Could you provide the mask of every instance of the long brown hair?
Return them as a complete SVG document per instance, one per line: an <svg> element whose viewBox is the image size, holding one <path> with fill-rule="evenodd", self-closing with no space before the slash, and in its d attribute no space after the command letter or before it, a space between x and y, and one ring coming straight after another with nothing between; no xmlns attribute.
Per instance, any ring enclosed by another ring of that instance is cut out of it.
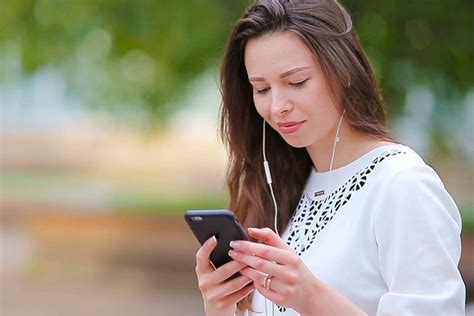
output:
<svg viewBox="0 0 474 316"><path fill-rule="evenodd" d="M336 0L256 0L236 23L228 41L221 68L221 87L222 99L220 128L221 136L228 149L229 161L227 176L227 184L230 195L230 209L234 211L245 227L273 227L273 216L274 208L269 189L265 179L262 148L262 119L255 109L252 92L244 62L244 49L248 40L270 33L288 31L295 32L314 53L322 69L332 94L336 98L338 106L346 111L345 117L352 129L378 139L393 140L386 126L386 120L383 102L371 65L361 46L349 14ZM276 131L267 127L266 134L266 149L273 180L273 186L279 209L278 228L282 232L289 222L300 198L312 167L312 162L305 148L296 148L289 146ZM244 305L239 303L239 307L248 307L250 301L247 299Z"/></svg>

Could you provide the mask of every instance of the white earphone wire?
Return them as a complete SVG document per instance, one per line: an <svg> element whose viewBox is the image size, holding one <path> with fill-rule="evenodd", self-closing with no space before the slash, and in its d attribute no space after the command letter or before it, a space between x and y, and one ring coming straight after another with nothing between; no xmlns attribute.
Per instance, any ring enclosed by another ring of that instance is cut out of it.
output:
<svg viewBox="0 0 474 316"><path fill-rule="evenodd" d="M269 186L274 205L274 228L277 235L281 237L278 231L278 209L277 204L272 185L272 179L270 170L268 162L266 156L266 133L265 131L266 127L266 123L264 118L263 121L263 142L262 140L263 162L266 179ZM333 164L335 156L336 148L337 143L340 141L339 136L340 129L345 112L344 110L339 120L336 132L336 134L333 146L332 153L329 170L328 189L328 195L331 191L331 180ZM265 315L267 315L267 300L265 297ZM272 301L272 315L274 315L274 304Z"/></svg>
<svg viewBox="0 0 474 316"><path fill-rule="evenodd" d="M271 174L268 162L266 158L266 133L265 131L266 127L266 123L264 118L263 120L263 141L262 145L263 151L264 167L266 179L269 186L274 205L274 228L277 235L280 236L278 229L278 208L277 204L272 185L272 181ZM268 315L267 310L267 300L265 297L265 315ZM272 315L274 315L274 304L272 301Z"/></svg>
<svg viewBox="0 0 474 316"><path fill-rule="evenodd" d="M278 229L278 208L275 196L272 185L272 179L268 162L266 156L265 143L266 145L266 132L265 134L266 124L264 119L263 122L263 154L265 175L267 180L274 205L274 228L277 235L280 236Z"/></svg>
<svg viewBox="0 0 474 316"><path fill-rule="evenodd" d="M337 143L340 141L339 135L340 129L345 112L345 108L339 120L337 128L336 133L335 139L333 145L332 153L329 170L328 187L328 193L329 195L331 191L332 181L332 172L333 164L335 156L336 148Z"/></svg>

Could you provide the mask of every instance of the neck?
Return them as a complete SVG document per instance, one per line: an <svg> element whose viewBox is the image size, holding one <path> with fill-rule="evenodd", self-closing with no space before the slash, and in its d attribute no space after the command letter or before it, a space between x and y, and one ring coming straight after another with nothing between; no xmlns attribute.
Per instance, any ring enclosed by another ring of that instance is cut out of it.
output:
<svg viewBox="0 0 474 316"><path fill-rule="evenodd" d="M366 153L373 149L391 143L375 139L369 136L353 130L350 127L345 121L343 121L340 130L339 135L340 141L337 143L332 168L332 170L340 168L350 163L359 158ZM326 172L330 170L330 164L332 156L334 142L336 135L336 129L325 139L306 147L315 168L319 172Z"/></svg>

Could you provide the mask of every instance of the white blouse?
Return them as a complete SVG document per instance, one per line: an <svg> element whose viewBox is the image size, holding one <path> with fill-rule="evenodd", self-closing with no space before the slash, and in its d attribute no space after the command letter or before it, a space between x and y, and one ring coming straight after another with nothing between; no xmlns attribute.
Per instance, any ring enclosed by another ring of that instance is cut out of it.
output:
<svg viewBox="0 0 474 316"><path fill-rule="evenodd" d="M461 218L457 207L438 176L414 151L403 145L387 145L375 149L353 162L331 172L320 173L313 170L308 180L303 194L289 225L282 236L302 259L315 276L332 287L370 315L464 315L465 301L465 286L457 267L461 252L460 234L461 230ZM272 313L272 303L255 291L252 305L254 312L247 315L265 315L265 303L269 315L300 315L293 310L275 305ZM314 196L320 190L330 191L330 195ZM309 299L318 300L317 293L307 293Z"/></svg>

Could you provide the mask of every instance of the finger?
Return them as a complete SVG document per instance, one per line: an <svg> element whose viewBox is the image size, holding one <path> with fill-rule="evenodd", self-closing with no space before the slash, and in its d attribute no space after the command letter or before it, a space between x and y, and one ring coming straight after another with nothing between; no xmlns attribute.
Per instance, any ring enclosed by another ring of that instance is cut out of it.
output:
<svg viewBox="0 0 474 316"><path fill-rule="evenodd" d="M265 280L268 274L263 273L252 268L249 267L242 270L241 274L253 280L255 285L265 288ZM288 285L282 282L280 278L272 275L271 280L266 290L274 292L283 293L287 292Z"/></svg>
<svg viewBox="0 0 474 316"><path fill-rule="evenodd" d="M219 267L211 277L211 280L216 283L219 283L225 281L236 273L237 273L245 267L246 267L246 264L233 260Z"/></svg>
<svg viewBox="0 0 474 316"><path fill-rule="evenodd" d="M248 267L240 271L242 275L252 279L255 284L263 285L264 283L265 278L267 275L267 274L260 271L254 269L250 267Z"/></svg>
<svg viewBox="0 0 474 316"><path fill-rule="evenodd" d="M276 262L280 264L288 264L293 262L291 258L294 256L294 252L292 250L277 248L277 247L259 243L248 241L233 241L229 244L232 248L238 251L258 256L267 260Z"/></svg>
<svg viewBox="0 0 474 316"><path fill-rule="evenodd" d="M249 284L240 290L226 297L224 300L225 305L235 304L242 300L242 299L246 297L255 290L255 286L253 284Z"/></svg>
<svg viewBox="0 0 474 316"><path fill-rule="evenodd" d="M281 303L283 302L284 296L278 292L272 290L274 286L273 284L273 280L270 287L270 289L265 288L262 284L254 283L254 286L259 293L271 301L277 304L282 305Z"/></svg>
<svg viewBox="0 0 474 316"><path fill-rule="evenodd" d="M196 271L199 273L203 273L210 272L215 270L212 264L211 265L210 256L211 252L213 251L217 244L217 240L214 235L213 237L209 238L200 248L197 252L196 255Z"/></svg>
<svg viewBox="0 0 474 316"><path fill-rule="evenodd" d="M247 285L253 282L253 280L245 276L242 275L238 277L225 282L222 285L218 287L218 289L222 294L223 292L223 296L227 296L240 290L246 286Z"/></svg>
<svg viewBox="0 0 474 316"><path fill-rule="evenodd" d="M234 260L245 264L255 269L267 274L276 275L286 275L285 271L283 266L271 261L264 259L260 257L237 251L231 250L229 254Z"/></svg>
<svg viewBox="0 0 474 316"><path fill-rule="evenodd" d="M259 228L248 228L248 232L250 236L256 239L264 242L265 244L273 246L278 248L291 250L291 247L272 230L270 228L266 227L261 229Z"/></svg>

